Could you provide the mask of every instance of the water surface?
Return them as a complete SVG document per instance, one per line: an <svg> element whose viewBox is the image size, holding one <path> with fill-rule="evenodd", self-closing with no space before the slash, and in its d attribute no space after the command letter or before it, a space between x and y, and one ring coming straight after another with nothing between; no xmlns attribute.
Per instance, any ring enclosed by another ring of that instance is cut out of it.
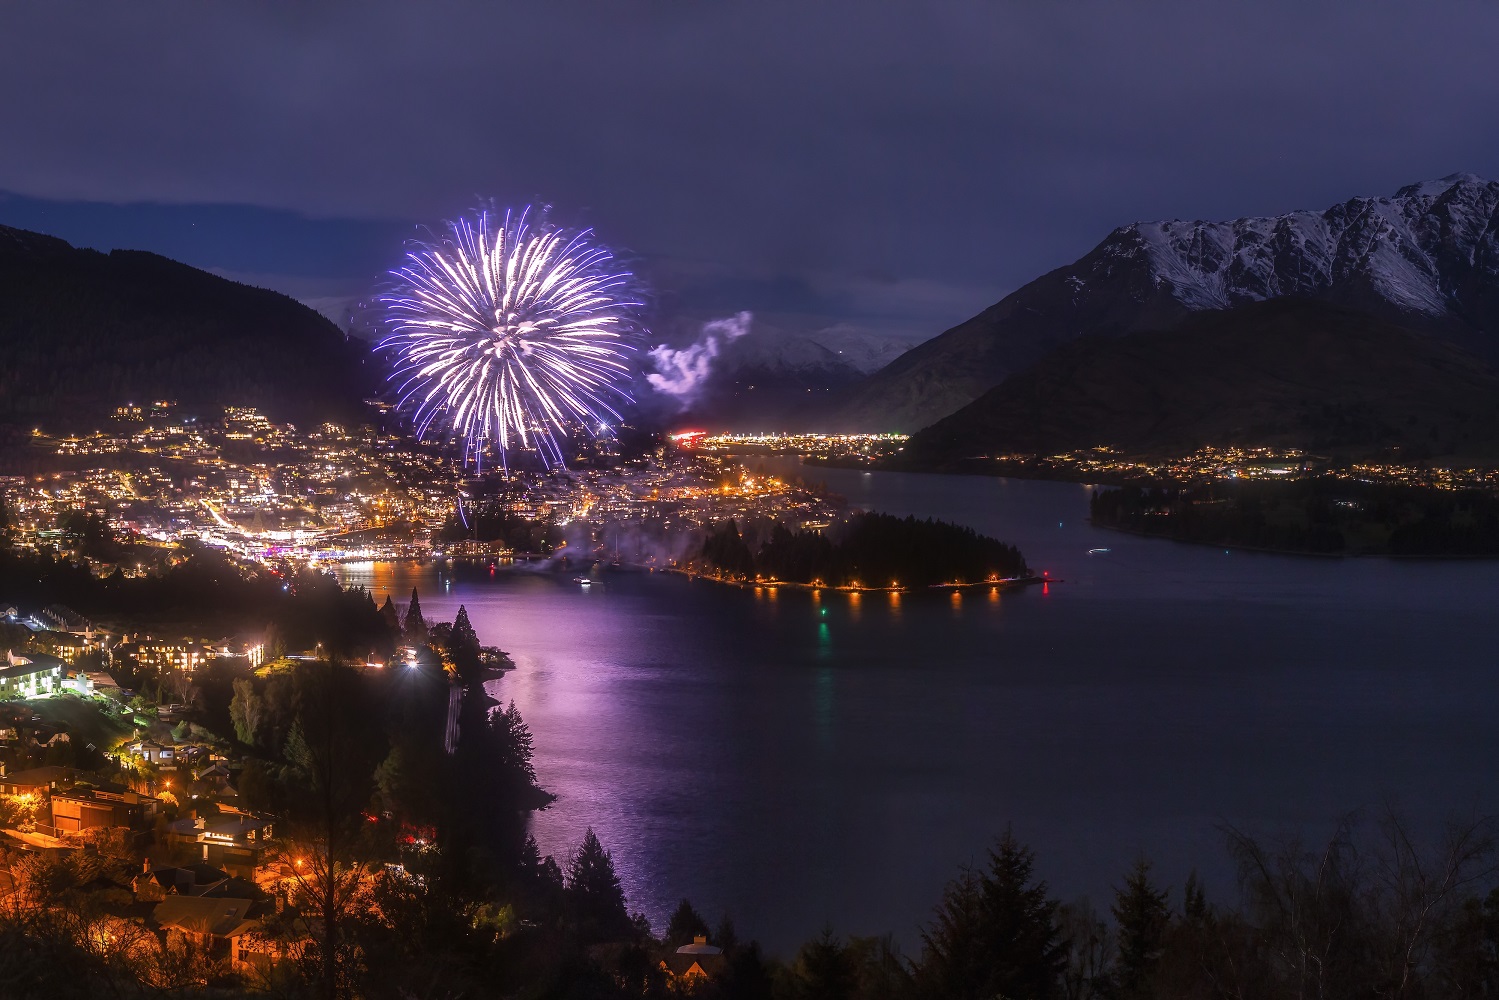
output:
<svg viewBox="0 0 1499 1000"><path fill-rule="evenodd" d="M1324 830L1342 811L1394 800L1413 813L1438 816L1456 807L1496 812L1499 682L1492 650L1499 563L1290 558L1182 545L1096 530L1086 523L1088 489L1077 484L804 469L860 507L953 520L1017 544L1034 567L1065 583L1001 594L981 590L892 595L749 591L651 574L613 576L588 590L552 575L452 573L410 566L350 567L348 577L402 600L418 585L427 615L449 619L463 603L483 641L509 650L519 666L494 692L517 703L535 735L537 774L560 800L533 821L542 849L563 856L591 824L614 854L630 901L659 929L682 895L784 953L831 921L840 933L894 932L910 948L946 880L1011 823L1059 896L1102 899L1142 851L1175 886L1196 866L1219 898L1234 896L1220 826Z"/></svg>

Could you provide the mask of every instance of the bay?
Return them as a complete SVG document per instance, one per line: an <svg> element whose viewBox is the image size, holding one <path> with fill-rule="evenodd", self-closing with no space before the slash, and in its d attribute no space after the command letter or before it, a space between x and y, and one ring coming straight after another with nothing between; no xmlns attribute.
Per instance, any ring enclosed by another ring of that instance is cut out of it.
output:
<svg viewBox="0 0 1499 1000"><path fill-rule="evenodd" d="M756 463L824 483L859 507L956 521L1018 545L1033 567L1060 582L1024 590L845 595L742 590L660 574L615 574L586 589L562 575L393 564L346 566L344 577L402 601L418 586L427 616L449 620L464 604L483 642L508 650L518 666L492 689L517 704L534 733L539 779L559 800L532 821L541 848L562 858L591 825L612 851L630 902L660 931L677 900L686 895L713 921L728 912L740 930L784 955L830 922L840 934L893 933L910 950L945 881L1011 824L1058 897L1106 899L1136 856L1150 856L1162 880L1178 886L1193 867L1206 877L1211 898L1236 898L1222 827L1324 835L1343 812L1395 805L1432 826L1449 811L1496 811L1499 685L1493 642L1499 564L1480 561L1343 560L1280 556L1179 545L1095 529L1086 522L1089 488L1077 484L803 468L777 458Z"/></svg>

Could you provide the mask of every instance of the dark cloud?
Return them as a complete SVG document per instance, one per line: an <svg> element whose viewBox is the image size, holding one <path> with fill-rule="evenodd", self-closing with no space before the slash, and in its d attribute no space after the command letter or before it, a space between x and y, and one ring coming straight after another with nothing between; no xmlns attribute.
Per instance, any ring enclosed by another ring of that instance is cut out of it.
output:
<svg viewBox="0 0 1499 1000"><path fill-rule="evenodd" d="M691 286L667 291L724 311L773 308L830 321L870 315L931 334L1040 272L1081 254L1115 225L1147 217L1222 217L1316 206L1461 169L1499 175L1499 75L1492 71L1499 7L1491 3L933 3L612 3L588 4L8 4L0 20L0 188L40 201L240 205L272 210L285 226L248 259L218 266L248 273L341 274L381 258L374 246L412 222L449 216L487 195L509 202L544 199ZM323 244L336 264L302 259Z"/></svg>

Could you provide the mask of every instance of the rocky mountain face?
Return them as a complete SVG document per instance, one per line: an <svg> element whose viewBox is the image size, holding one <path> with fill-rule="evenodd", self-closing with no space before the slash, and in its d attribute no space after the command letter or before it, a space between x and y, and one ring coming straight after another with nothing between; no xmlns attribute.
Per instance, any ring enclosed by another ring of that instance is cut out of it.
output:
<svg viewBox="0 0 1499 1000"><path fill-rule="evenodd" d="M1112 336L1171 327L1192 313L1290 296L1329 301L1449 340L1483 358L1499 359L1499 184L1466 173L1408 186L1386 198L1356 198L1321 212L1306 211L1226 222L1150 222L1118 228L1085 257L1036 279L974 318L901 356L842 398L834 414L835 425L871 430L918 429L960 408L1012 374L1023 371L1061 345L1083 336Z"/></svg>

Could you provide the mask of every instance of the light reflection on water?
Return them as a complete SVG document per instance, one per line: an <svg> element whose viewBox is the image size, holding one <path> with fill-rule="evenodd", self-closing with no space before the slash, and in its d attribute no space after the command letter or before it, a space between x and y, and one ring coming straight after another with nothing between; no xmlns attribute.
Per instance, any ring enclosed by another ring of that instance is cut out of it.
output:
<svg viewBox="0 0 1499 1000"><path fill-rule="evenodd" d="M840 933L895 932L909 947L946 879L1009 822L1038 852L1038 871L1064 899L1086 891L1100 900L1142 850L1176 886L1194 865L1225 898L1233 888L1216 826L1223 821L1256 826L1315 823L1388 796L1429 815L1471 804L1499 812L1499 788L1488 764L1499 755L1499 734L1490 717L1499 692L1488 627L1499 564L1290 559L1181 546L1095 531L1085 523L1087 492L1074 484L812 472L857 504L959 521L1018 544L1033 565L1065 583L1016 591L855 594L767 587L742 590L651 574L612 576L585 591L565 577L383 565L349 568L347 578L404 602L417 584L428 616L450 619L463 602L483 641L511 651L519 668L494 686L497 697L515 700L534 732L540 780L562 797L533 824L545 851L563 854L591 824L614 852L632 907L644 909L658 929L684 894L713 918L729 909L741 929L784 953L831 919Z"/></svg>

